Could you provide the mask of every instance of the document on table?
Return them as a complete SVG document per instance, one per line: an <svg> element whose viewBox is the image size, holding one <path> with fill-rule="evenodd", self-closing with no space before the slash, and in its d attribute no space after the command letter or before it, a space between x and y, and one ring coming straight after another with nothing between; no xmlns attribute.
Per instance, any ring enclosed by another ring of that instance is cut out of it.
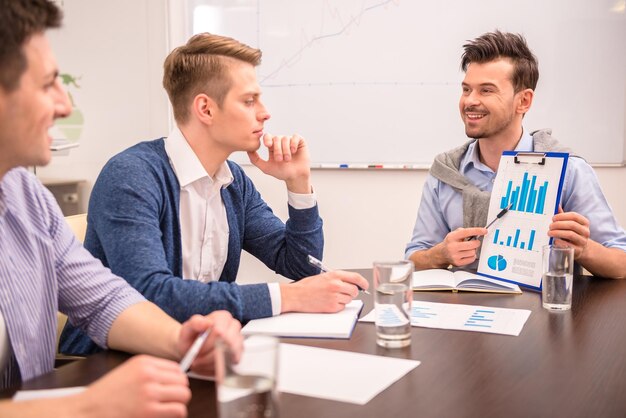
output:
<svg viewBox="0 0 626 418"><path fill-rule="evenodd" d="M56 398L61 397L68 396L80 393L87 389L84 387L69 387L67 388L48 389L38 390L25 390L19 391L12 397L13 401L24 401L37 399Z"/></svg>
<svg viewBox="0 0 626 418"><path fill-rule="evenodd" d="M269 335L283 337L324 338L350 338L363 304L362 300L352 300L342 311L335 313L287 313L272 317L252 320L247 323L242 329L242 334L247 335Z"/></svg>
<svg viewBox="0 0 626 418"><path fill-rule="evenodd" d="M280 349L280 359L278 388L281 392L364 405L392 384L408 373L419 365L419 361L372 355L336 350L282 343Z"/></svg>
<svg viewBox="0 0 626 418"><path fill-rule="evenodd" d="M411 318L411 325L421 327L447 329L483 332L518 336L521 331L531 312L530 310L491 307L417 301L413 300ZM365 322L374 322L376 311L372 311L359 320Z"/></svg>
<svg viewBox="0 0 626 418"><path fill-rule="evenodd" d="M401 378L419 365L420 361L380 356L291 344L281 343L279 354L279 372L277 385L280 392L350 403L364 405L392 384ZM189 373L189 377L205 380L214 380L212 377ZM234 396L245 396L248 392L242 392Z"/></svg>

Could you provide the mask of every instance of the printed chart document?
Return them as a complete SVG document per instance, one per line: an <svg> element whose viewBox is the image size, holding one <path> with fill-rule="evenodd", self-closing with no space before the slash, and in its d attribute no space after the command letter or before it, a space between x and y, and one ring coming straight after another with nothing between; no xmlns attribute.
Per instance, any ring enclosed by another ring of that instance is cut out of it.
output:
<svg viewBox="0 0 626 418"><path fill-rule="evenodd" d="M280 349L280 362L278 388L281 392L364 405L392 384L419 365L419 361L372 355L282 343Z"/></svg>
<svg viewBox="0 0 626 418"><path fill-rule="evenodd" d="M279 373L277 383L279 392L288 393L362 405L366 403L419 365L419 361L372 355L291 344L281 343L279 353ZM213 381L214 377L190 373L188 377ZM232 400L248 395L250 391L243 391L233 394Z"/></svg>
<svg viewBox="0 0 626 418"><path fill-rule="evenodd" d="M413 300L411 312L411 325L422 327L492 333L518 336L531 313L530 310L477 306L458 304L438 303ZM374 322L375 311L373 310L359 320L365 322Z"/></svg>
<svg viewBox="0 0 626 418"><path fill-rule="evenodd" d="M436 291L441 290L464 291L482 292L505 293L521 294L522 292L518 285L474 274L470 272L461 270L454 271L443 269L427 269L414 272L412 279L412 289L415 291Z"/></svg>
<svg viewBox="0 0 626 418"><path fill-rule="evenodd" d="M506 151L502 155L492 191L487 219L493 219L503 209L512 206L507 213L489 228L488 233L483 239L478 268L478 274L515 283L536 290L541 290L541 278L542 246L549 244L550 240L547 234L553 216L558 209L569 153L519 153Z"/></svg>
<svg viewBox="0 0 626 418"><path fill-rule="evenodd" d="M335 313L286 313L274 317L264 318L249 321L242 329L242 334L247 335L268 335L281 337L316 338L350 338L363 305L362 300L352 300L342 311Z"/></svg>

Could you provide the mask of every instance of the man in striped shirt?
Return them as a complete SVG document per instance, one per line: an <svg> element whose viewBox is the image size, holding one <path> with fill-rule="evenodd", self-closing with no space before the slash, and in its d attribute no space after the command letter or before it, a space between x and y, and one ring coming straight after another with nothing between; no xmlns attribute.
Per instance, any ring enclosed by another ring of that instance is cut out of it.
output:
<svg viewBox="0 0 626 418"><path fill-rule="evenodd" d="M73 324L83 329L101 346L136 353L144 353L170 360L145 355L135 357L88 387L84 392L64 398L19 402L0 402L0 416L112 416L184 416L190 395L187 378L174 360L179 360L198 335L208 328L213 330L194 366L199 371L211 371L212 347L216 338L221 337L240 354L242 343L239 323L223 310L207 316L196 316L181 325L145 299L120 278L115 276L88 253L74 237L51 194L23 167L48 164L51 156L49 130L55 118L67 116L72 108L59 80L57 66L44 32L47 28L60 26L61 12L49 0L0 0L0 389L35 377L52 370L55 352L57 310L66 313Z"/></svg>

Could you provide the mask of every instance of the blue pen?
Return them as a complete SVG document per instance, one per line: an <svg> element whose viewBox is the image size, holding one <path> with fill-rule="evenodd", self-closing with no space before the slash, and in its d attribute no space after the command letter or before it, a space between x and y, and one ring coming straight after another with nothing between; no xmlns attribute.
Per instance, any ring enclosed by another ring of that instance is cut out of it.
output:
<svg viewBox="0 0 626 418"><path fill-rule="evenodd" d="M308 255L308 260L309 264L310 264L318 268L319 268L322 273L327 272L332 270L330 269L325 266L324 266L322 262L311 255ZM357 286L358 290L369 295L370 295L370 292L361 288L361 287Z"/></svg>

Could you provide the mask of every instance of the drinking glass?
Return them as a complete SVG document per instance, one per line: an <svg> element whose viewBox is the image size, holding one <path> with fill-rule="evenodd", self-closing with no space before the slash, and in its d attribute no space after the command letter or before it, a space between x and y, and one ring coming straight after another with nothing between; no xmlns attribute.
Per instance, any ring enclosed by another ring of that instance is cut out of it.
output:
<svg viewBox="0 0 626 418"><path fill-rule="evenodd" d="M396 348L409 346L411 342L411 329L410 317L412 298L411 282L413 270L413 262L404 260L389 262L374 262L373 267L375 314L375 322L378 345L387 348Z"/></svg>
<svg viewBox="0 0 626 418"><path fill-rule="evenodd" d="M569 310L571 307L573 278L574 254L574 249L570 247L566 247L551 245L545 245L543 249L542 276L542 303L544 308L551 310Z"/></svg>

